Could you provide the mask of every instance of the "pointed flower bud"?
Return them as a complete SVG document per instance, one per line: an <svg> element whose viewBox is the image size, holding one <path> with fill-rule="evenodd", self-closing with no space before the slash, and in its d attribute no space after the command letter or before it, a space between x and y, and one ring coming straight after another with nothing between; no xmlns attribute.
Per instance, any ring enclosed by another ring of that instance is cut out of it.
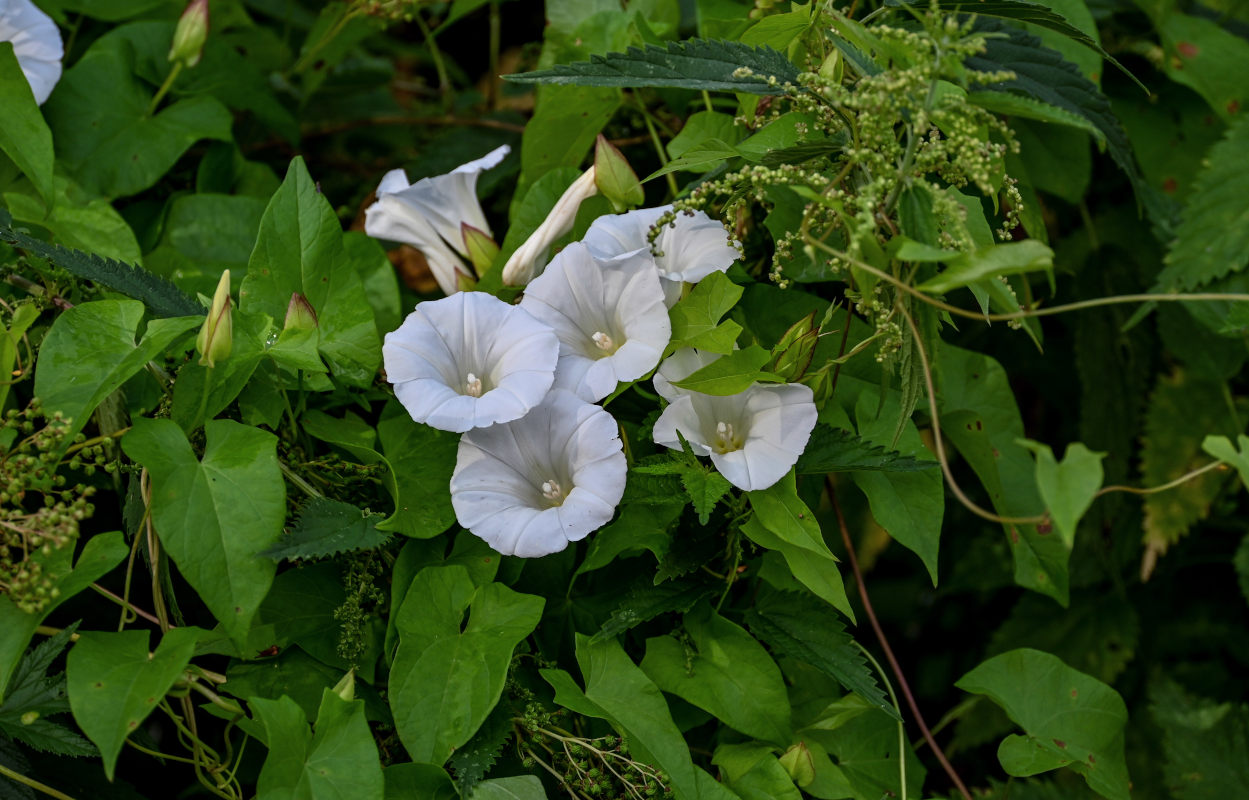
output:
<svg viewBox="0 0 1249 800"><path fill-rule="evenodd" d="M783 377L786 382L796 382L805 374L810 365L818 340L819 332L815 324L815 312L812 312L789 328L772 350L773 359L770 371Z"/></svg>
<svg viewBox="0 0 1249 800"><path fill-rule="evenodd" d="M319 327L319 323L315 310L303 294L297 292L292 294L284 322L283 330L289 330L302 331L313 330Z"/></svg>
<svg viewBox="0 0 1249 800"><path fill-rule="evenodd" d="M502 280L506 286L525 286L545 267L550 247L573 228L578 210L582 201L598 192L596 181L596 168L592 166L566 189L543 222L511 256L503 267Z"/></svg>
<svg viewBox="0 0 1249 800"><path fill-rule="evenodd" d="M230 288L230 270L224 270L213 298L211 308L197 337L196 348L201 356L199 364L210 368L214 366L217 360L223 360L229 356L232 346L232 328Z"/></svg>
<svg viewBox="0 0 1249 800"><path fill-rule="evenodd" d="M354 700L354 668L346 673L337 683L332 689L343 701L350 702Z"/></svg>
<svg viewBox="0 0 1249 800"><path fill-rule="evenodd" d="M461 222L461 234L468 258L478 276L483 275L492 265L499 251L499 247L489 234L465 222Z"/></svg>
<svg viewBox="0 0 1249 800"><path fill-rule="evenodd" d="M597 188L612 204L617 211L622 211L641 205L645 199L644 192L636 174L619 149L610 143L603 135L599 134L596 141L595 154L595 177Z"/></svg>
<svg viewBox="0 0 1249 800"><path fill-rule="evenodd" d="M180 62L187 67L195 67L200 60L209 29L209 0L191 0L182 14L176 27L168 57L169 62Z"/></svg>
<svg viewBox="0 0 1249 800"><path fill-rule="evenodd" d="M815 769L814 760L810 751L804 743L800 741L788 749L779 759L780 763L792 780L800 787L808 786L815 778Z"/></svg>

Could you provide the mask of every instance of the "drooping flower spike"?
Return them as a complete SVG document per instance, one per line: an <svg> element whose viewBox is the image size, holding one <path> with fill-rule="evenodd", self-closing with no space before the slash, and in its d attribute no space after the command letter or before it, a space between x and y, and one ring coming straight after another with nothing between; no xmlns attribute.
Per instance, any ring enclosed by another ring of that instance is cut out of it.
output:
<svg viewBox="0 0 1249 800"><path fill-rule="evenodd" d="M470 254L462 225L490 235L490 228L476 196L476 183L480 173L499 164L511 150L505 144L481 158L462 165L448 174L424 178L411 185L403 169L392 170L384 176L377 190L377 201L366 209L365 231L371 236L412 245L424 255L440 288L448 295L459 291L461 278L475 278L464 261Z"/></svg>
<svg viewBox="0 0 1249 800"><path fill-rule="evenodd" d="M805 448L817 419L812 390L801 384L769 385L755 384L739 395L713 396L690 392L681 393L663 412L654 425L654 442L673 449L681 449L678 430L697 454L709 456L718 471L734 486L747 491L766 489L787 474Z"/></svg>
<svg viewBox="0 0 1249 800"><path fill-rule="evenodd" d="M18 64L31 87L36 102L41 105L46 101L62 75L63 42L58 28L53 20L29 0L0 0L0 41L8 41L12 43Z"/></svg>
<svg viewBox="0 0 1249 800"><path fill-rule="evenodd" d="M461 292L446 298L420 303L396 330L386 335L383 347L384 368L397 396L414 420L446 431L459 432L518 419L540 403L552 385L560 347L553 331L524 310L482 292Z"/></svg>
<svg viewBox="0 0 1249 800"><path fill-rule="evenodd" d="M539 405L520 420L468 432L461 438L456 465L450 484L452 504L460 524L502 554L536 558L561 551L571 542L579 541L611 519L624 492L627 468L616 421L606 411L557 388Z"/></svg>
<svg viewBox="0 0 1249 800"><path fill-rule="evenodd" d="M661 228L652 243L649 237L651 230L662 217L672 211L672 205L640 209L617 215L606 215L594 220L582 241L596 258L606 260L623 257L640 252L650 258L659 272L665 292L665 302L670 306L679 300L682 282L696 283L716 271L725 272L740 255L723 224L701 211L678 212L674 220Z"/></svg>
<svg viewBox="0 0 1249 800"><path fill-rule="evenodd" d="M638 380L656 366L671 337L670 323L656 272L644 256L638 255L604 264L596 260L581 243L572 243L559 253L527 289L520 306L553 329L561 344L555 387L569 389L588 402L597 402L612 392L621 381Z"/></svg>

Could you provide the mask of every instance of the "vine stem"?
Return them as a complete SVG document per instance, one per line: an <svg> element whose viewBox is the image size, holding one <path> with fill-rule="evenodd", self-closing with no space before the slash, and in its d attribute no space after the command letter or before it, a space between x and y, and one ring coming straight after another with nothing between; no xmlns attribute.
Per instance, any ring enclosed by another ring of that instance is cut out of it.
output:
<svg viewBox="0 0 1249 800"><path fill-rule="evenodd" d="M161 101L169 91L182 69L183 65L183 61L179 60L174 62L173 66L168 75L151 100L148 111L148 116L153 115L158 107Z"/></svg>
<svg viewBox="0 0 1249 800"><path fill-rule="evenodd" d="M872 664L888 689L893 706L898 716L899 758L900 800L907 800L907 792L904 725L902 719L902 713L896 693L883 668L875 657L856 639L851 639L859 650Z"/></svg>
<svg viewBox="0 0 1249 800"><path fill-rule="evenodd" d="M100 594L112 600L123 607L154 624L160 624L160 620L154 615L141 609L97 583L92 583L91 588Z"/></svg>
<svg viewBox="0 0 1249 800"><path fill-rule="evenodd" d="M1165 491L1175 488L1210 471L1221 468L1227 469L1226 461L1217 460L1202 467L1195 469L1168 482L1157 486L1141 488L1123 485L1113 485L1103 487L1094 495L1094 499L1115 492L1123 492L1141 495L1147 495Z"/></svg>
<svg viewBox="0 0 1249 800"><path fill-rule="evenodd" d="M73 797L33 779L25 776L0 763L0 774L17 782L51 797L61 800L76 800Z"/></svg>
<svg viewBox="0 0 1249 800"><path fill-rule="evenodd" d="M857 589L872 628L911 712L923 736L941 765L965 800L972 800L972 796L931 733L919 709L909 685L878 620L868 594L864 578L859 566L855 549L842 511L836 497L835 490L831 479L826 478L826 484L830 500L835 513L841 535L856 582Z"/></svg>

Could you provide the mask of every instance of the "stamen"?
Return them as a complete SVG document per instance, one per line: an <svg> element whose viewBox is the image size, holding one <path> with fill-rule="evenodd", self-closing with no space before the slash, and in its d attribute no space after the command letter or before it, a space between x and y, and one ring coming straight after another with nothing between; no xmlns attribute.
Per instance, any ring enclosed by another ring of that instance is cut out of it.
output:
<svg viewBox="0 0 1249 800"><path fill-rule="evenodd" d="M722 454L739 450L743 447L743 441L739 434L734 428L733 424L722 421L718 421L716 427L716 441L713 448L718 452Z"/></svg>
<svg viewBox="0 0 1249 800"><path fill-rule="evenodd" d="M554 505L561 505L565 497L562 488L558 481L552 480L541 483L541 491L544 497Z"/></svg>
<svg viewBox="0 0 1249 800"><path fill-rule="evenodd" d="M482 381L470 371L466 376L465 389L465 394L474 397L482 397Z"/></svg>
<svg viewBox="0 0 1249 800"><path fill-rule="evenodd" d="M597 348L605 352L609 352L614 350L615 346L613 339L609 334L600 331L596 331L591 337Z"/></svg>

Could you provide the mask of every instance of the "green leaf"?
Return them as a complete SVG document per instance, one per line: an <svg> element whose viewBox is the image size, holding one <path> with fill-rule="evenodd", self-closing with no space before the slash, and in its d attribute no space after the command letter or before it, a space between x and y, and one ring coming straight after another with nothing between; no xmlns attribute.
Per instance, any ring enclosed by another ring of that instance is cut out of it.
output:
<svg viewBox="0 0 1249 800"><path fill-rule="evenodd" d="M722 776L729 788L745 800L800 800L803 796L773 752L775 748L759 742L746 742L737 744L721 743L713 754L712 763L719 768Z"/></svg>
<svg viewBox="0 0 1249 800"><path fill-rule="evenodd" d="M626 53L610 53L605 56L592 55L590 61L556 66L551 69L504 76L508 80L523 83L544 83L618 87L661 87L740 92L750 94L773 95L782 93L782 85L797 83L798 70L784 55L769 47L753 47L738 42L693 39L680 42L669 42L666 48L650 44L641 49L631 46Z"/></svg>
<svg viewBox="0 0 1249 800"><path fill-rule="evenodd" d="M149 632L136 630L111 633L84 631L68 656L66 671L69 702L76 722L100 751L106 775L111 782L118 756L127 737L142 723L177 680L193 654L196 642L203 632L200 628L174 628L163 635L155 653L148 654Z"/></svg>
<svg viewBox="0 0 1249 800"><path fill-rule="evenodd" d="M667 151L670 159L678 159L696 147L714 139L729 147L741 138L741 130L736 126L733 115L714 111L699 111L690 115L681 129L667 144Z"/></svg>
<svg viewBox="0 0 1249 800"><path fill-rule="evenodd" d="M703 796L684 737L672 719L666 700L658 687L631 660L617 640L609 639L593 643L579 632L576 636L576 657L586 684L583 691L566 671L555 669L541 669L540 674L555 690L555 702L579 714L606 720L623 736L628 739L631 752L639 759L666 772L675 794L680 797L698 798Z"/></svg>
<svg viewBox="0 0 1249 800"><path fill-rule="evenodd" d="M122 38L98 40L64 75L43 110L55 139L58 161L88 192L112 198L133 195L155 184L193 144L202 139L230 140L233 119L228 109L213 96L205 95L179 100L150 113L152 94L134 75L135 48Z"/></svg>
<svg viewBox="0 0 1249 800"><path fill-rule="evenodd" d="M669 495L664 503L622 502L620 513L617 518L595 534L591 539L584 559L577 569L577 575L599 569L612 562L619 555L646 549L659 558L667 551L670 542L669 527L679 518L685 507L685 502L678 492L674 492L675 496ZM646 477L635 473L626 484L626 499L630 488Z"/></svg>
<svg viewBox="0 0 1249 800"><path fill-rule="evenodd" d="M471 796L472 800L549 800L540 780L532 775L519 776L493 779L482 782Z"/></svg>
<svg viewBox="0 0 1249 800"><path fill-rule="evenodd" d="M681 472L682 484L699 518L700 524L707 525L710 519L710 515L715 506L733 488L728 480L716 472L700 465L684 467Z"/></svg>
<svg viewBox="0 0 1249 800"><path fill-rule="evenodd" d="M813 514L797 495L795 476L792 472L768 489L747 493L755 514L742 525L741 531L759 546L780 552L796 578L815 594L854 620L836 558L828 548L819 525Z"/></svg>
<svg viewBox="0 0 1249 800"><path fill-rule="evenodd" d="M1182 12L1173 4L1158 4L1156 10L1148 9L1161 39L1160 67L1172 81L1191 88L1201 96L1215 113L1225 120L1235 120L1249 101L1249 94L1241 77L1249 67L1249 43L1221 20Z"/></svg>
<svg viewBox="0 0 1249 800"><path fill-rule="evenodd" d="M505 703L495 707L472 738L463 746L455 750L448 762L455 773L455 784L460 796L471 797L474 789L491 769L512 735L513 729L511 708Z"/></svg>
<svg viewBox="0 0 1249 800"><path fill-rule="evenodd" d="M541 597L519 594L496 582L475 588L466 568L458 565L428 567L417 574L395 619L399 642L391 672L389 700L399 736L412 760L442 764L454 749L469 741L500 698L514 648L538 625L544 601ZM470 612L466 628L460 629L466 609Z"/></svg>
<svg viewBox="0 0 1249 800"><path fill-rule="evenodd" d="M718 353L731 354L741 327L730 320L722 326L720 319L731 310L741 297L743 290L722 273L714 272L694 286L689 295L682 299L669 310L672 332L672 350L682 345Z"/></svg>
<svg viewBox="0 0 1249 800"><path fill-rule="evenodd" d="M560 166L549 169L529 186L522 201L515 207L512 219L490 272L501 285L500 268L507 260L543 223L563 193L580 176L581 171L574 166Z"/></svg>
<svg viewBox="0 0 1249 800"><path fill-rule="evenodd" d="M674 158L666 165L646 176L641 182L644 183L676 171L706 172L714 166L728 159L743 155L734 146L715 138L710 138L699 143L683 153L680 157Z"/></svg>
<svg viewBox="0 0 1249 800"><path fill-rule="evenodd" d="M1091 451L1079 441L1069 445L1062 461L1057 461L1048 445L1024 439L1018 442L1036 454L1036 479L1038 488L1056 528L1069 548L1073 546L1077 526L1080 519L1091 504L1102 484L1104 475L1101 462L1106 454Z"/></svg>
<svg viewBox="0 0 1249 800"><path fill-rule="evenodd" d="M639 583L632 588L590 640L592 644L617 636L664 613L684 613L700 601L714 595L715 587L695 577L669 580L659 584Z"/></svg>
<svg viewBox="0 0 1249 800"><path fill-rule="evenodd" d="M923 460L869 442L849 431L821 423L816 426L804 452L799 458L796 467L797 474L821 474L846 471L877 471L906 472L930 470L937 467L937 461Z"/></svg>
<svg viewBox="0 0 1249 800"><path fill-rule="evenodd" d="M1012 735L1003 740L998 751L999 761L1009 774L1022 777L1066 766L1082 775L1090 788L1110 800L1129 800L1129 780L1124 757L1124 731L1128 712L1121 697L1111 687L1071 668L1051 654L1031 649L1017 649L987 660L955 682L957 687L974 694L988 695L1027 735Z"/></svg>
<svg viewBox="0 0 1249 800"><path fill-rule="evenodd" d="M1190 695L1171 680L1156 680L1150 687L1150 710L1157 724L1163 729L1164 774L1175 800L1216 800L1238 796L1249 783L1249 708L1242 704L1217 703Z"/></svg>
<svg viewBox="0 0 1249 800"><path fill-rule="evenodd" d="M412 798L421 798L425 800L458 800L461 796L451 778L443 768L437 765L410 762L392 764L384 768L385 800L408 800Z"/></svg>
<svg viewBox="0 0 1249 800"><path fill-rule="evenodd" d="M866 660L842 622L823 605L805 595L786 592L768 592L757 605L746 612L746 621L751 631L778 655L800 660L812 666L896 719L897 713L879 685Z"/></svg>
<svg viewBox="0 0 1249 800"><path fill-rule="evenodd" d="M395 512L391 517L378 524L378 530L391 531L418 538L429 538L444 532L456 519L447 488L455 466L459 436L416 423L397 401L391 401L383 411L381 420L377 425L378 436L396 482Z"/></svg>
<svg viewBox="0 0 1249 800"><path fill-rule="evenodd" d="M996 91L976 91L968 93L967 99L971 103L1000 115L1030 119L1074 128L1088 133L1100 143L1105 143L1105 137L1101 130L1085 117L1069 110L1046 103L1029 96Z"/></svg>
<svg viewBox="0 0 1249 800"><path fill-rule="evenodd" d="M731 395L743 392L753 383L771 378L771 374L761 371L762 367L771 361L771 353L758 345L750 346L730 353L697 370L682 380L672 382L679 388L711 395Z"/></svg>
<svg viewBox="0 0 1249 800"><path fill-rule="evenodd" d="M1166 291L1191 290L1229 274L1241 272L1249 263L1249 200L1240 189L1249 178L1249 116L1241 115L1229 127L1225 137L1208 151L1204 169L1198 176L1165 259L1166 265L1155 280L1156 289Z"/></svg>
<svg viewBox="0 0 1249 800"><path fill-rule="evenodd" d="M260 553L276 561L323 558L339 554L379 548L390 539L390 534L378 531L375 525L382 520L382 515L366 512L350 504L324 498L312 498L302 509L298 521L289 535L282 537L275 545Z"/></svg>
<svg viewBox="0 0 1249 800"><path fill-rule="evenodd" d="M0 106L6 109L6 124L0 127L0 148L27 177L46 202L53 198L53 145L52 136L35 100L33 93L16 57L11 42L0 42Z"/></svg>
<svg viewBox="0 0 1249 800"><path fill-rule="evenodd" d="M53 179L53 194L50 204L32 192L7 191L0 197L15 221L39 229L47 229L50 241L104 258L114 259L128 263L138 263L142 256L141 249L133 231L123 216L105 198L87 198L80 189L65 178L57 176Z"/></svg>
<svg viewBox="0 0 1249 800"><path fill-rule="evenodd" d="M947 260L947 269L920 284L915 288L935 294L942 294L959 287L966 286L982 279L1053 269L1053 250L1037 240L1028 239L1022 241L997 244L980 248L970 253L961 253Z"/></svg>
<svg viewBox="0 0 1249 800"><path fill-rule="evenodd" d="M12 229L12 218L6 210L0 208L0 240L46 260L78 277L87 279L143 302L155 317L170 317L202 315L205 309L170 282L141 268L96 255L48 243Z"/></svg>
<svg viewBox="0 0 1249 800"><path fill-rule="evenodd" d="M85 427L96 407L150 361L158 358L181 335L199 326L203 318L187 317L152 320L148 325L143 340L136 345L136 332L144 313L144 305L133 300L100 300L79 305L65 311L56 320L44 339L36 369L35 392L42 400L46 411L61 411L71 422L71 436Z"/></svg>
<svg viewBox="0 0 1249 800"><path fill-rule="evenodd" d="M284 319L293 292L302 293L315 310L319 323L319 349L335 376L353 386L368 387L381 361L381 344L361 278L345 256L342 228L334 211L309 174L301 157L292 160L284 182L273 196L261 220L258 238L239 292L239 306L242 311L263 313L275 320Z"/></svg>
<svg viewBox="0 0 1249 800"><path fill-rule="evenodd" d="M233 640L242 645L252 621L273 580L276 565L261 554L278 540L285 518L285 487L276 456L277 437L269 433L228 420L211 420L204 425L206 444L202 461L198 459L182 430L171 420L138 420L121 442L126 454L149 470L152 490L151 514L159 539L180 571Z"/></svg>

